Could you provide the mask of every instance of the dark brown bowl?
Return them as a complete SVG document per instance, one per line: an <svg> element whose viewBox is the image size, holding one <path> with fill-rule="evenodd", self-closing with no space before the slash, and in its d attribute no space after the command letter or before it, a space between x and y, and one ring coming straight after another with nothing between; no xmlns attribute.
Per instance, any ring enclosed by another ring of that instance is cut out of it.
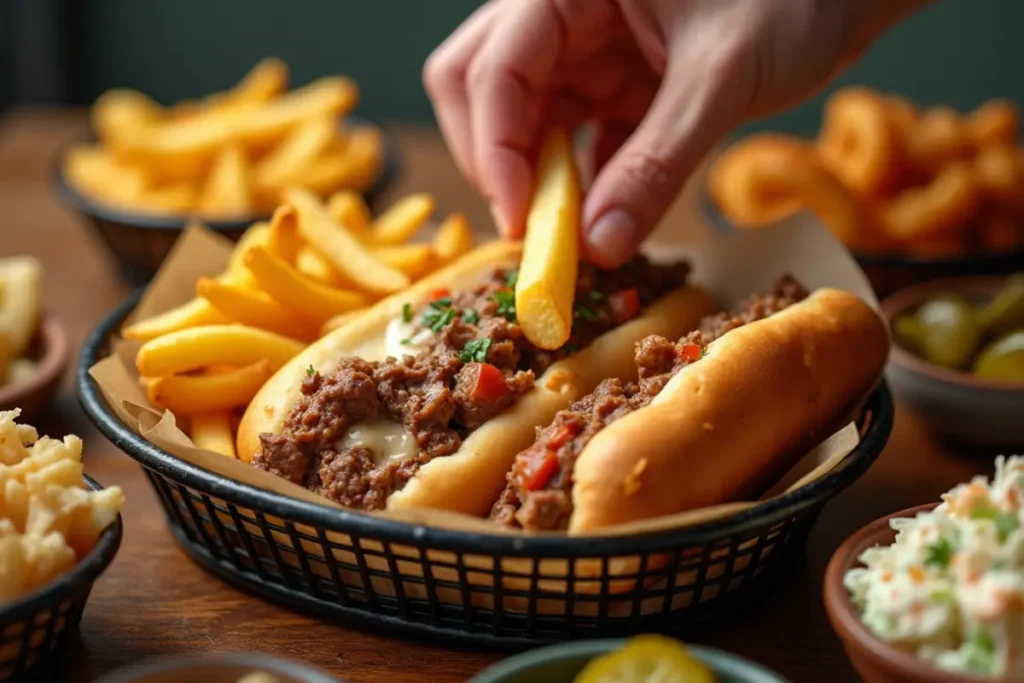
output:
<svg viewBox="0 0 1024 683"><path fill-rule="evenodd" d="M929 427L937 436L960 443L991 448L1015 448L1024 444L1024 424L1021 420L1021 407L1024 403L1024 383L981 379L969 373L936 366L894 343L891 348L887 375L896 393ZM882 310L890 324L899 315L912 310L930 298L945 293L959 294L974 300L990 300L1006 282L1003 277L961 277L918 284L900 291L881 302Z"/></svg>
<svg viewBox="0 0 1024 683"><path fill-rule="evenodd" d="M859 566L859 557L864 550L874 546L890 544L894 541L896 532L888 526L891 519L899 517L911 517L937 507L937 502L900 511L877 520L863 527L848 538L833 555L827 567L824 580L824 601L829 620L840 639L853 666L866 683L977 683L988 679L944 671L908 652L900 650L876 636L862 623L843 583L844 576L849 569Z"/></svg>
<svg viewBox="0 0 1024 683"><path fill-rule="evenodd" d="M24 423L31 423L45 409L49 406L59 388L62 376L69 358L69 345L63 327L59 321L45 312L28 356L38 364L35 373L25 380L13 384L0 386L0 412L20 408L22 412L20 420Z"/></svg>

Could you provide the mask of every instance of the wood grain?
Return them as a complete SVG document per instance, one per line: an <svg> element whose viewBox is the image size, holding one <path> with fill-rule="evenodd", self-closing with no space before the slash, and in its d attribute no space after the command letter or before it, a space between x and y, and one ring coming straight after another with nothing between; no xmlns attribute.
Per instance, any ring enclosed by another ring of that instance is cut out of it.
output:
<svg viewBox="0 0 1024 683"><path fill-rule="evenodd" d="M70 371L60 397L39 428L52 435L76 432L86 440L86 470L104 484L121 486L127 494L124 543L110 570L97 582L82 624L82 641L71 667L68 681L92 681L99 675L150 656L196 652L258 652L304 660L352 683L435 681L439 683L463 681L499 658L501 654L451 650L430 644L381 636L299 615L232 588L192 563L174 544L156 499L138 466L104 439L80 411ZM931 440L914 417L900 409L892 439L878 463L861 480L829 505L812 535L806 557L780 589L737 615L732 623L702 630L696 641L750 657L797 682L827 680L843 683L857 680L829 626L820 600L822 571L832 551L855 528L885 513L931 500L957 482L991 468L991 460L947 451ZM75 349L101 318L129 292L104 250L83 222L60 206L49 185L50 160L60 144L86 132L83 112L21 111L0 122L0 255L33 254L47 267L45 303L64 322ZM458 175L435 130L400 127L394 131L407 161L401 182L392 195L414 190L434 193L440 212L462 210L482 233L491 228L485 204ZM662 237L697 229L684 219L693 209L693 192L685 194L659 232Z"/></svg>

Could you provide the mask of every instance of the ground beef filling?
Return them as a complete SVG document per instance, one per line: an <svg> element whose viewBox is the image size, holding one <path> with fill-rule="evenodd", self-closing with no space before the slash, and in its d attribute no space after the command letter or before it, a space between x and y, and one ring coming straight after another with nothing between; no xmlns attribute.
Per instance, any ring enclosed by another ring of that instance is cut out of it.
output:
<svg viewBox="0 0 1024 683"><path fill-rule="evenodd" d="M411 355L374 362L351 358L343 360L335 372L325 377L311 370L301 386L301 398L288 415L281 435L263 434L253 464L350 507L372 510L383 508L392 492L400 490L425 462L455 452L467 435L513 404L553 362L590 343L598 335L636 316L641 308L686 280L687 265L655 266L638 259L615 271L602 271L580 263L573 331L568 344L552 352L539 349L529 343L516 321L514 306L515 271L496 270L476 289L455 293L438 290L418 312L407 307L402 314L413 329L410 340ZM342 445L342 440L352 427L378 418L400 423L416 442L416 455L380 462L367 447Z"/></svg>
<svg viewBox="0 0 1024 683"><path fill-rule="evenodd" d="M538 430L537 438L532 446L518 455L508 476L508 484L493 509L491 517L506 525L533 530L563 530L567 528L572 511L571 493L574 463L589 441L608 424L650 403L678 371L701 358L708 344L730 331L750 322L765 318L805 298L808 292L792 278L784 275L776 284L772 292L747 299L733 313L723 313L705 317L697 330L676 342L657 336L650 336L637 343L635 357L638 368L638 382L609 379L603 381L594 392L573 403L569 408L558 413L550 426Z"/></svg>

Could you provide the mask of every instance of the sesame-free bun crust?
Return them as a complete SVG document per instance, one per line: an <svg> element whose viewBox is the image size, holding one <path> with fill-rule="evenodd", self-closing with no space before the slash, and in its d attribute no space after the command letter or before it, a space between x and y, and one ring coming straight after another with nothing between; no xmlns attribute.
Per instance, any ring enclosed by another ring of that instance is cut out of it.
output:
<svg viewBox="0 0 1024 683"><path fill-rule="evenodd" d="M675 338L694 328L702 317L718 309L710 296L698 287L686 286L666 294L631 321L601 336L585 349L550 366L536 382L535 387L511 407L470 434L455 453L435 459L422 466L404 488L388 497L387 509L435 508L485 516L505 485L505 477L517 453L530 445L534 438L536 426L545 424L576 398L592 391L606 377L635 378L634 344L651 333ZM389 321L400 315L405 302L417 307L439 288L460 290L474 285L496 267L515 267L521 256L521 243L499 241L482 245L459 260L416 283L410 288L377 303L368 311L313 343L279 370L262 388L247 408L239 427L236 446L239 459L249 462L258 449L260 433L280 434L289 411L300 399L302 381L310 367L324 375L333 371L344 357L358 356L370 360L384 360L384 338Z"/></svg>
<svg viewBox="0 0 1024 683"><path fill-rule="evenodd" d="M585 447L575 466L570 534L584 533L617 524L687 511L756 495L791 468L805 452L833 432L877 382L885 366L889 345L887 332L877 313L853 294L822 288L801 302L760 321L737 328L710 344L704 357L680 371L649 405L607 426Z"/></svg>

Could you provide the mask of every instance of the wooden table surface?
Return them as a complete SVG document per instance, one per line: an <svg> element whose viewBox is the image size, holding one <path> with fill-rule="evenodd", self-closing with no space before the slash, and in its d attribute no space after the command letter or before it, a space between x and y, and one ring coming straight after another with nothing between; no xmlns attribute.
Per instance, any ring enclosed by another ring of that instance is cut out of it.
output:
<svg viewBox="0 0 1024 683"><path fill-rule="evenodd" d="M501 658L498 654L442 649L413 641L387 638L296 614L232 588L191 562L177 547L164 524L162 512L139 467L100 435L80 410L70 368L62 391L50 415L37 426L53 437L75 432L86 440L86 471L105 485L120 485L126 494L124 543L112 566L96 584L81 626L81 644L70 669L68 681L91 681L105 672L156 655L207 652L257 652L305 660L351 683L419 681L460 682ZM696 642L741 654L780 672L794 682L828 680L839 683L858 680L829 625L821 603L821 577L830 554L851 531L886 513L931 500L956 483L992 468L989 457L950 452L933 441L914 417L900 408L889 446L868 473L827 507L810 538L805 561L798 563L782 589L736 616L734 623L703 631ZM60 205L48 182L52 156L62 142L85 134L85 117L81 112L21 111L0 120L0 255L32 254L46 264L45 305L64 322L75 350L87 334L128 292L104 248L81 220ZM465 210L475 227L491 225L484 204L457 174L436 131L401 127L393 128L407 163L397 193L415 190L435 193L440 211ZM692 210L685 196L675 208L676 216Z"/></svg>

